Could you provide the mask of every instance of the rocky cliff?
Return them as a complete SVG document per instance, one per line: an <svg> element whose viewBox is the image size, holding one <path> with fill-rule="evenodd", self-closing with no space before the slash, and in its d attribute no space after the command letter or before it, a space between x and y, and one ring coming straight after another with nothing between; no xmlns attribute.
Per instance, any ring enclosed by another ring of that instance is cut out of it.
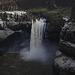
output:
<svg viewBox="0 0 75 75"><path fill-rule="evenodd" d="M8 49L9 51L9 47L13 44L14 41L14 45L16 42L19 47L19 44L22 40L23 38L21 37L27 38L23 36L25 36L25 33L30 33L27 35L26 36L30 35L31 29L31 23L32 25L31 18L27 15L29 14L22 14L26 12L21 11L23 12L19 11L14 11L13 12L9 12L9 13L8 15L8 12L7 12L3 13L1 11L2 14L2 18L1 18L0 19L0 55L1 55L7 51ZM7 17L6 17L3 17L6 18L5 20L3 19L2 20L3 16L5 13L6 13ZM9 17L7 16L11 16L12 17ZM18 12L20 13L18 14L17 12ZM13 13L12 15L10 14ZM0 18L1 16L0 14ZM20 41L17 41L18 40Z"/></svg>
<svg viewBox="0 0 75 75"><path fill-rule="evenodd" d="M54 61L54 63L55 69L58 75L75 75L75 58L74 60L75 56L75 23L69 23L62 28L62 29L60 41L59 46L59 51L56 52L56 57Z"/></svg>
<svg viewBox="0 0 75 75"><path fill-rule="evenodd" d="M72 16L70 22L66 23L62 29L61 33L60 34L60 38L59 49L56 53L56 57L54 61L54 68L57 74L58 75L75 75L75 18L74 20L75 17L73 16L75 12L74 13L75 9L74 10L75 7L73 7L72 11L73 11L71 15Z"/></svg>

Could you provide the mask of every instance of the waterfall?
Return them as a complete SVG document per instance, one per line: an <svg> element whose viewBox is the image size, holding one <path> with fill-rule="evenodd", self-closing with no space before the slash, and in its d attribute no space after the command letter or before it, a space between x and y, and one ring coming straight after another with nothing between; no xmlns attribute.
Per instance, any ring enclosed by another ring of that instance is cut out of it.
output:
<svg viewBox="0 0 75 75"><path fill-rule="evenodd" d="M35 50L41 46L42 44L43 34L45 30L46 25L45 20L46 19L40 19L39 21L37 18L35 22L32 21L32 24L31 35L30 48L30 52Z"/></svg>
<svg viewBox="0 0 75 75"><path fill-rule="evenodd" d="M45 31L45 28L46 28L46 20L45 19L39 19L39 20L37 19L35 20L35 22L32 20L32 28L31 28L30 50L27 50L27 48L24 49L24 51L21 52L21 55L22 55L22 59L28 60L26 61L35 60L35 61L41 61L41 62L44 62L47 61L47 55L44 47L43 47L43 45L42 45L43 35ZM25 51L26 50L26 51Z"/></svg>

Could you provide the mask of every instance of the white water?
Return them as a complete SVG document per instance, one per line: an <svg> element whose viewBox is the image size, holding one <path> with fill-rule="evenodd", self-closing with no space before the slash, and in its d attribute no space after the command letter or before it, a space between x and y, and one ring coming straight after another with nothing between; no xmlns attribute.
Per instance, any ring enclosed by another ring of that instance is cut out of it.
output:
<svg viewBox="0 0 75 75"><path fill-rule="evenodd" d="M45 28L44 28L46 24L45 23L43 19L40 19L38 22L37 18L35 22L32 21L32 26L31 35L30 48L30 52L32 52L32 51L37 49L38 48L42 45L43 34L45 30Z"/></svg>
<svg viewBox="0 0 75 75"><path fill-rule="evenodd" d="M25 49L23 50L23 52L22 52L22 57L23 59L30 61L30 60L35 60L35 61L47 61L47 55L46 52L43 46L42 46L43 34L45 30L46 24L45 22L46 21L45 19L39 19L40 20L36 19L35 23L34 21L32 21L32 29L31 28L30 51L28 51ZM26 50L26 51L25 50ZM25 52L24 51L25 51Z"/></svg>

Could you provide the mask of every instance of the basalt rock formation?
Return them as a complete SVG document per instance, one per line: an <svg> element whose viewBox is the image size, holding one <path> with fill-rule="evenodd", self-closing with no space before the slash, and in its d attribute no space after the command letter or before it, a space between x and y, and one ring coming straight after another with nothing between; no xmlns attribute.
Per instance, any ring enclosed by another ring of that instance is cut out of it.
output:
<svg viewBox="0 0 75 75"><path fill-rule="evenodd" d="M29 33L30 35L31 29L31 23L32 25L31 18L29 17L27 17L20 15L17 16L19 17L17 21L16 18L15 19L12 14L12 17L12 18L5 20L0 19L1 23L0 21L0 55L7 51L11 45L12 43L13 45L13 41L15 44L17 40L19 40L17 44L18 44L22 41L21 37L23 38L25 36L21 36L24 35L25 33ZM20 21L18 20L21 19ZM6 15L8 16L8 14ZM19 13L20 13L20 12L19 11ZM6 17L5 16L5 18L6 18ZM7 18L8 18L9 17L7 17ZM24 18L24 19L23 20L23 18ZM16 20L16 21L15 22L15 20ZM27 34L27 36L28 36L28 35ZM19 48L19 47L18 46L18 48Z"/></svg>
<svg viewBox="0 0 75 75"><path fill-rule="evenodd" d="M75 17L74 18L75 14L74 16L75 10L75 5L74 5L72 10L73 12L72 13L74 14L71 14L71 18L70 22L66 23L64 27L63 26L62 30L60 34L60 38L59 49L56 53L56 57L54 61L54 68L57 74L58 75L75 75L75 19L74 21Z"/></svg>

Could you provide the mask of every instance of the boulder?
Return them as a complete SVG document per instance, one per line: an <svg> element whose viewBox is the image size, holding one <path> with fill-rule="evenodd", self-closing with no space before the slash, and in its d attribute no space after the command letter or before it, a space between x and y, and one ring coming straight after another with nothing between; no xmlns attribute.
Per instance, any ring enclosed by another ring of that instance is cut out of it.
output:
<svg viewBox="0 0 75 75"><path fill-rule="evenodd" d="M74 57L75 57L75 23L73 22L68 22L70 23L66 24L65 25L62 29L61 34L60 32L60 37L59 50L67 55Z"/></svg>
<svg viewBox="0 0 75 75"><path fill-rule="evenodd" d="M47 38L51 39L55 40L53 39L58 39L60 35L60 32L62 28L62 25L63 27L65 22L62 17L56 14L48 13L46 14L44 14L44 16L47 20L47 25L46 32Z"/></svg>
<svg viewBox="0 0 75 75"><path fill-rule="evenodd" d="M75 75L75 23L73 22L68 22L70 23L66 23L64 27L63 27L61 32L60 35L59 49L56 53L56 58L54 60L54 65L55 73L58 75Z"/></svg>
<svg viewBox="0 0 75 75"><path fill-rule="evenodd" d="M70 17L71 21L74 21L75 23L75 1L74 1L71 12L71 16Z"/></svg>
<svg viewBox="0 0 75 75"><path fill-rule="evenodd" d="M6 39L6 38L14 33L14 31L8 30L0 30L0 42Z"/></svg>
<svg viewBox="0 0 75 75"><path fill-rule="evenodd" d="M74 59L63 54L62 52L58 51L56 53L56 57L54 61L54 68L57 75L75 75L75 59Z"/></svg>
<svg viewBox="0 0 75 75"><path fill-rule="evenodd" d="M5 40L14 33L14 31L6 30L0 30L0 55L1 55L7 50L3 48L6 48L4 47L8 45L8 42L6 41ZM4 41L5 41L5 42L4 43ZM5 46L5 44L6 44L6 45Z"/></svg>

